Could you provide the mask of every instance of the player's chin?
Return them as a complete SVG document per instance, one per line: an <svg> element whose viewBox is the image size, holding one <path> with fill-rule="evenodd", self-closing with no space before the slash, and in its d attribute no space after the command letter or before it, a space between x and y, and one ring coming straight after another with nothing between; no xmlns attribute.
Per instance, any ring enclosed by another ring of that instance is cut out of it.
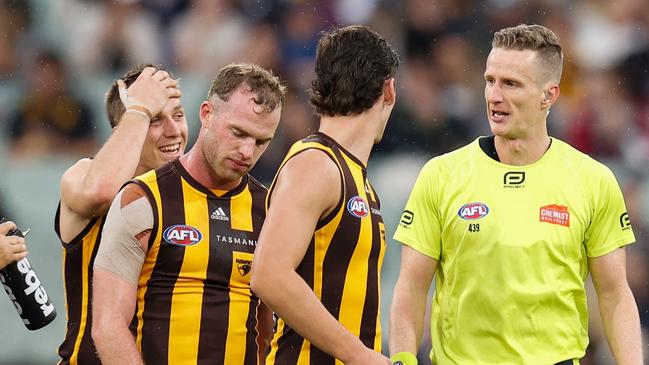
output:
<svg viewBox="0 0 649 365"><path fill-rule="evenodd" d="M240 178L244 175L250 170L248 169L232 169L231 168L230 173L231 180L235 180Z"/></svg>
<svg viewBox="0 0 649 365"><path fill-rule="evenodd" d="M236 171L231 169L219 169L217 170L213 169L214 174L219 177L222 181L223 182L229 183L239 181L245 173L240 171Z"/></svg>

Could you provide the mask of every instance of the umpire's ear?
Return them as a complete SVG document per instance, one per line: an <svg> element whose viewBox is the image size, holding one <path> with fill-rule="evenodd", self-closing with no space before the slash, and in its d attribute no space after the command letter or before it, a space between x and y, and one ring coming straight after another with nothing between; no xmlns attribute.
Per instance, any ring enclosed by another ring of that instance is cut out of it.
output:
<svg viewBox="0 0 649 365"><path fill-rule="evenodd" d="M541 109L543 110L548 109L556 102L558 98L560 93L560 89L558 84L554 84L549 87L543 92L543 97L541 103Z"/></svg>

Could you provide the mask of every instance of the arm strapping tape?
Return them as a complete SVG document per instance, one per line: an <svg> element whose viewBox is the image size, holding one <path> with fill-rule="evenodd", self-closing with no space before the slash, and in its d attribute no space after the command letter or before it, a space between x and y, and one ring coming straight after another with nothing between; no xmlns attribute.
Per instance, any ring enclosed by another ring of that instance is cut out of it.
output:
<svg viewBox="0 0 649 365"><path fill-rule="evenodd" d="M141 269L144 261L145 253L136 236L144 231L152 229L154 220L151 206L146 197L140 197L121 208L122 191L115 198L110 208L103 228L101 242L96 257L94 266L108 271L130 283L137 285Z"/></svg>

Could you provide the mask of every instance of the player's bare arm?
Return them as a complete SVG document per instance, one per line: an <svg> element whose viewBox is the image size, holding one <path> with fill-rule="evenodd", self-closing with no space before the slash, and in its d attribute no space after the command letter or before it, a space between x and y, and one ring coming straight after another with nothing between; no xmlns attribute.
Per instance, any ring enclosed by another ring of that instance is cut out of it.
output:
<svg viewBox="0 0 649 365"><path fill-rule="evenodd" d="M258 335L257 339L258 349L258 364L265 364L265 360L268 352L273 335L273 329L274 323L272 310L262 302L259 306L257 312L257 329Z"/></svg>
<svg viewBox="0 0 649 365"><path fill-rule="evenodd" d="M60 228L62 239L67 242L71 241L93 217L105 214L119 189L123 184L134 176L140 157L142 146L146 137L150 121L142 107L154 116L160 113L169 98L181 96L176 81L166 72L149 67L145 69L127 91L128 98L137 110L129 113L129 106L112 134L93 159L82 159L65 172L61 180L61 205Z"/></svg>
<svg viewBox="0 0 649 365"><path fill-rule="evenodd" d="M364 346L360 340L340 324L325 308L304 280L297 274L296 269L305 254L318 221L332 211L339 201L341 193L340 172L334 162L322 151L308 150L290 159L282 169L272 194L270 207L259 239L252 270L251 287L254 292L295 330L317 347L348 364L385 364L389 363L384 357Z"/></svg>
<svg viewBox="0 0 649 365"><path fill-rule="evenodd" d="M128 326L134 314L136 299L137 286L126 282L113 274L102 269L97 269L94 274L94 299L92 336L100 358L103 364L143 364L140 354Z"/></svg>
<svg viewBox="0 0 649 365"><path fill-rule="evenodd" d="M405 352L413 355L417 354L423 331L428 292L437 267L438 261L419 252L406 245L402 245L400 272L394 291L390 315L389 340L390 350L392 355Z"/></svg>
<svg viewBox="0 0 649 365"><path fill-rule="evenodd" d="M103 233L104 239L96 258L93 280L94 286L92 336L103 364L144 364L129 327L134 314L137 296L137 282L147 247L153 218L151 214L143 214L146 209L150 211L151 207L141 188L134 184L128 184L110 208ZM132 254L140 250L142 255Z"/></svg>
<svg viewBox="0 0 649 365"><path fill-rule="evenodd" d="M634 365L641 365L643 362L640 324L638 310L626 276L626 257L624 247L599 257L589 258L588 263L597 295L600 312L609 346L617 364Z"/></svg>

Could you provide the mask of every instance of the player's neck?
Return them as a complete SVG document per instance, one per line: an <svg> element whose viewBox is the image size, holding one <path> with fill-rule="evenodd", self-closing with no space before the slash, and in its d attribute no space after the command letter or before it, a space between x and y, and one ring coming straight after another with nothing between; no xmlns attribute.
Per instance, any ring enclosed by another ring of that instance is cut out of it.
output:
<svg viewBox="0 0 649 365"><path fill-rule="evenodd" d="M536 136L530 137L523 139L510 139L500 136L495 136L495 146L500 162L504 164L518 166L528 165L537 161L543 156L550 146L551 140L547 133Z"/></svg>
<svg viewBox="0 0 649 365"><path fill-rule="evenodd" d="M319 131L329 136L349 152L366 165L368 161L372 148L375 142L378 118L371 113L366 112L351 116L321 116Z"/></svg>
<svg viewBox="0 0 649 365"><path fill-rule="evenodd" d="M228 191L238 186L241 182L241 178L234 180L228 180L218 176L213 170L212 166L208 163L201 150L199 143L198 141L191 150L179 158L180 162L185 169L192 177L195 180L206 188L211 189L223 190Z"/></svg>
<svg viewBox="0 0 649 365"><path fill-rule="evenodd" d="M136 169L135 173L133 177L136 177L141 175L151 170L148 167L140 165L138 165Z"/></svg>

